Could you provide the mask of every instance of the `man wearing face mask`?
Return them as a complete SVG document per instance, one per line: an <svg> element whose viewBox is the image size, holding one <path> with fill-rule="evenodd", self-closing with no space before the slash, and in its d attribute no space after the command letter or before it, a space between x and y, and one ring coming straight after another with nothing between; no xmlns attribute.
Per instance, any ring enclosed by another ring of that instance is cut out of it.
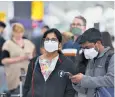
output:
<svg viewBox="0 0 115 97"><path fill-rule="evenodd" d="M87 66L86 70L85 75L81 73L79 73L71 77L70 76L72 83L73 81L73 86L76 91L79 93L74 96L76 97L106 97L104 96L96 96L97 94L98 93L102 93L98 90L102 90L103 87L106 91L106 92L104 91L105 95L107 93L112 93L108 92L108 89L111 88L113 89L114 87L114 53L115 52L111 51L110 47L104 47L102 43L102 38L101 34L98 29L92 28L91 28L86 31L85 31L80 40L80 43L82 47L84 54L85 58L89 60ZM109 97L114 97L112 96L106 96Z"/></svg>
<svg viewBox="0 0 115 97"><path fill-rule="evenodd" d="M70 31L73 35L72 39L68 41L68 42L63 45L63 49L72 48L79 49L80 47L80 46L77 41L78 37L86 30L86 19L85 18L81 16L76 16L78 17L75 17L71 25L70 26Z"/></svg>
<svg viewBox="0 0 115 97"><path fill-rule="evenodd" d="M86 29L86 24L87 22L85 18L81 16L76 16L78 17L75 17L71 25L70 26L70 31L73 35L72 39L68 41L68 42L63 45L63 50L72 49L73 49L77 50L77 54L73 54L77 56L70 56L71 60L75 63L76 67L76 73L82 72L84 75L86 66L85 64L87 63L87 58L86 60L83 54L79 54L78 52L79 52L81 45L80 47L79 41L81 36L84 32Z"/></svg>

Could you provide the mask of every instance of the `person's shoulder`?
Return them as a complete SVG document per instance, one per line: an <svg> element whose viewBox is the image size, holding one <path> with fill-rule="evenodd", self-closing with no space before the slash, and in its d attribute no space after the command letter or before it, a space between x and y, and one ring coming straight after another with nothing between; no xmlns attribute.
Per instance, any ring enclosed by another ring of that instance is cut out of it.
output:
<svg viewBox="0 0 115 97"><path fill-rule="evenodd" d="M72 44L74 42L72 40L68 40L65 44Z"/></svg>
<svg viewBox="0 0 115 97"><path fill-rule="evenodd" d="M36 62L37 60L38 62L38 57L40 56L37 56L33 58L30 60L30 62L29 66L32 67L32 64L34 66Z"/></svg>
<svg viewBox="0 0 115 97"><path fill-rule="evenodd" d="M63 65L64 67L62 68L66 68L68 72L72 72L70 73L75 74L76 70L76 67L73 61L68 57L63 56L63 60L61 61L63 61Z"/></svg>
<svg viewBox="0 0 115 97"><path fill-rule="evenodd" d="M71 40L67 41L65 44L64 42L63 49L70 48L72 47L73 43L73 42L74 41Z"/></svg>
<svg viewBox="0 0 115 97"><path fill-rule="evenodd" d="M11 44L12 40L10 39L8 40L6 40L4 44Z"/></svg>
<svg viewBox="0 0 115 97"><path fill-rule="evenodd" d="M33 70L37 59L37 56L31 59L29 64L28 67L28 71L29 71Z"/></svg>
<svg viewBox="0 0 115 97"><path fill-rule="evenodd" d="M111 56L110 60L113 61L114 61L115 55L115 54L114 52Z"/></svg>
<svg viewBox="0 0 115 97"><path fill-rule="evenodd" d="M69 57L65 56L62 54L59 55L62 61L63 62L67 64L68 65L73 64L73 62Z"/></svg>
<svg viewBox="0 0 115 97"><path fill-rule="evenodd" d="M6 40L3 45L2 48L3 50L7 50L11 49L13 43L12 40Z"/></svg>

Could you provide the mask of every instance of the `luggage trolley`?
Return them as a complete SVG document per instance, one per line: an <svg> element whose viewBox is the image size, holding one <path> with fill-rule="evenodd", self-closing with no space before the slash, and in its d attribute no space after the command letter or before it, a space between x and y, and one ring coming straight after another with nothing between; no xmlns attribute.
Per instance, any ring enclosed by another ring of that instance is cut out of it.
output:
<svg viewBox="0 0 115 97"><path fill-rule="evenodd" d="M4 66L0 66L0 97L6 97L5 94L6 96L6 92L8 95L7 91L8 91L7 81L6 78L5 69L4 71Z"/></svg>
<svg viewBox="0 0 115 97"><path fill-rule="evenodd" d="M21 68L21 73L20 80L19 93L20 94L11 94L11 97L22 97L23 95L23 87L25 80L26 74L24 68Z"/></svg>
<svg viewBox="0 0 115 97"><path fill-rule="evenodd" d="M20 79L19 93L17 94L12 94L8 91L4 91L3 93L0 93L0 97L22 97L23 95L23 87L25 80L26 74L24 69L22 67L21 70L21 75L19 79Z"/></svg>

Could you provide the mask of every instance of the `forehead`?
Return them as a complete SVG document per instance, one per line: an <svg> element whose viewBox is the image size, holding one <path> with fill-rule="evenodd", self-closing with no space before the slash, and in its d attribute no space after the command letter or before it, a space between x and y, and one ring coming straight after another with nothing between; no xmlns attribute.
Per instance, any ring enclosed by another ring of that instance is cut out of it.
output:
<svg viewBox="0 0 115 97"><path fill-rule="evenodd" d="M57 38L55 34L54 33L50 33L48 34L47 34L46 38L51 38L49 39L53 38Z"/></svg>
<svg viewBox="0 0 115 97"><path fill-rule="evenodd" d="M25 34L21 32L15 33L17 32L12 33L15 35L23 35Z"/></svg>
<svg viewBox="0 0 115 97"><path fill-rule="evenodd" d="M44 27L44 28L41 29L43 30L46 29L44 30L48 29Z"/></svg>
<svg viewBox="0 0 115 97"><path fill-rule="evenodd" d="M78 23L83 24L83 23L82 19L76 18L74 18L73 23L77 24Z"/></svg>

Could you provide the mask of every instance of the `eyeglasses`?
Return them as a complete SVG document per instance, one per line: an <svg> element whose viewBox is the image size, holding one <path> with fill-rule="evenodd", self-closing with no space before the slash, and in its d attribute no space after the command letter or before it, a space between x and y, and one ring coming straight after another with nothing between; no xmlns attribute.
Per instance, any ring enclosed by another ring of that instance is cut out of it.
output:
<svg viewBox="0 0 115 97"><path fill-rule="evenodd" d="M71 26L77 26L75 27L81 26L79 27L84 26L86 25L83 25L79 24L81 23L74 24L76 23L72 23Z"/></svg>
<svg viewBox="0 0 115 97"><path fill-rule="evenodd" d="M45 38L44 41L44 42L48 42L51 41L52 43L57 42L58 42L58 39L54 38L50 39L49 38Z"/></svg>

